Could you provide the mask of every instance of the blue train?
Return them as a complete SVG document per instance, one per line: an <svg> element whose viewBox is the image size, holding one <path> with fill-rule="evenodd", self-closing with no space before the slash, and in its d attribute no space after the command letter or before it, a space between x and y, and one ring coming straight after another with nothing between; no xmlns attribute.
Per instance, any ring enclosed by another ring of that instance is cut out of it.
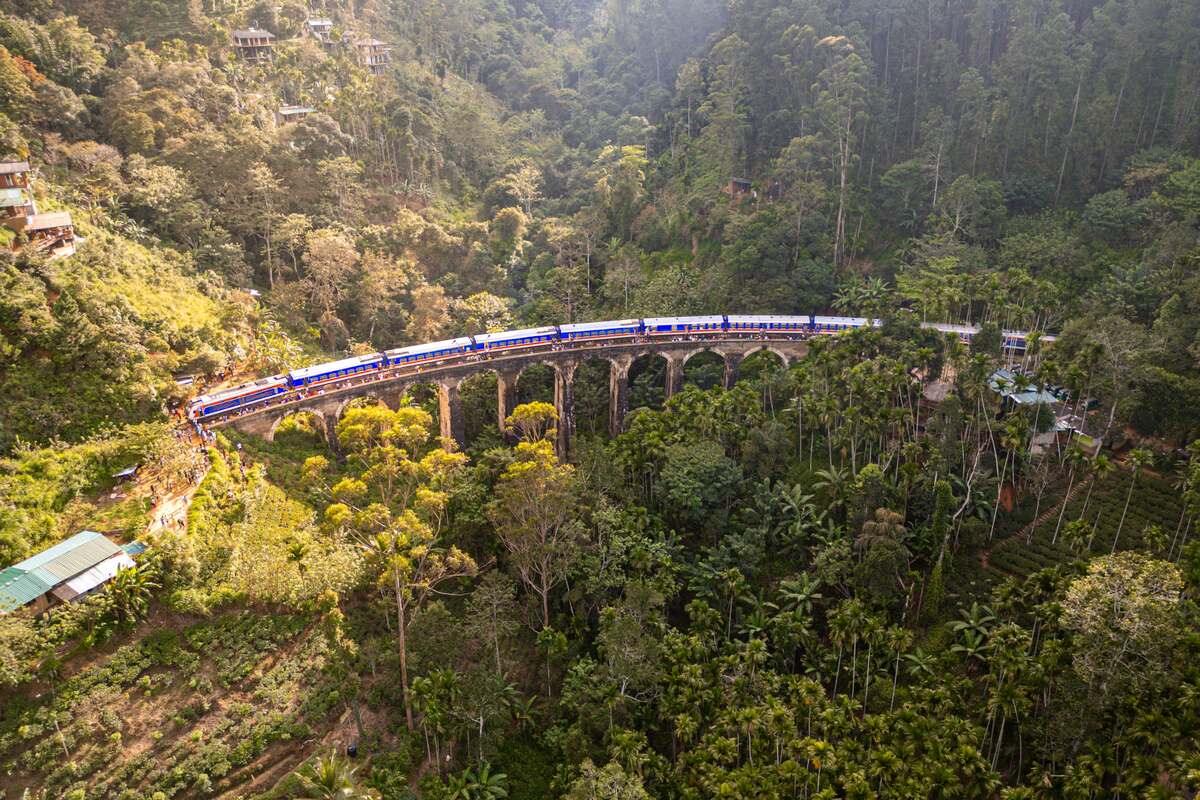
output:
<svg viewBox="0 0 1200 800"><path fill-rule="evenodd" d="M779 335L834 335L859 328L881 325L881 320L855 317L760 315L710 315L683 317L662 317L577 323L484 334L395 349L303 368L198 397L188 404L188 417L197 422L237 409L259 404L279 395L295 392L319 390L324 387L385 370L517 349L562 345L578 345L589 340L613 342L634 338L654 339L658 338ZM922 327L955 335L965 344L970 344L978 330L975 326L923 323ZM1017 352L1024 352L1029 334L1019 331L1003 331L1004 348ZM1054 337L1046 336L1043 341L1052 341Z"/></svg>

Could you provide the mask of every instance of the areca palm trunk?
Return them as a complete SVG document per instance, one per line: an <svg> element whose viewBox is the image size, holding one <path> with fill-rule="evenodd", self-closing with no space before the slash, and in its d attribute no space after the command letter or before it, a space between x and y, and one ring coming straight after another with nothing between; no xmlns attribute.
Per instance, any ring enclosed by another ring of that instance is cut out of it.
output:
<svg viewBox="0 0 1200 800"><path fill-rule="evenodd" d="M1110 554L1115 554L1115 552L1131 500L1135 488L1138 475L1138 471L1135 471L1131 479L1131 483L1124 506L1122 516L1115 534Z"/></svg>
<svg viewBox="0 0 1200 800"><path fill-rule="evenodd" d="M403 700L407 727L410 732L414 730L414 723L409 688L407 665L406 630L405 612L403 594L399 573L395 571L394 578L394 588L397 604L398 638Z"/></svg>
<svg viewBox="0 0 1200 800"><path fill-rule="evenodd" d="M1056 523L1056 527L1053 535L1051 544L1056 543L1065 514L1066 508L1070 499L1076 472L1075 467L1072 467L1070 474L1068 488L1064 496L1061 509Z"/></svg>

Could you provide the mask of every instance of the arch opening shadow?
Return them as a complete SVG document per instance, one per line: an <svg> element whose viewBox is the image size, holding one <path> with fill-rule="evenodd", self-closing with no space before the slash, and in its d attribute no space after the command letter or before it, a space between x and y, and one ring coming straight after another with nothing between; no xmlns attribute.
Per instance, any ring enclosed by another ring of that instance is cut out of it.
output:
<svg viewBox="0 0 1200 800"><path fill-rule="evenodd" d="M705 390L723 386L725 372L725 362L723 356L711 350L704 350L690 357L683 366L683 383Z"/></svg>
<svg viewBox="0 0 1200 800"><path fill-rule="evenodd" d="M738 383L747 382L756 387L762 396L763 408L769 413L773 414L786 408L792 399L791 385L788 376L788 368L785 359L778 353L769 349L760 349L743 359L738 370Z"/></svg>
<svg viewBox="0 0 1200 800"><path fill-rule="evenodd" d="M661 409L664 405L666 392L667 358L655 352L638 356L629 367L629 411L639 408Z"/></svg>
<svg viewBox="0 0 1200 800"><path fill-rule="evenodd" d="M516 401L518 405L534 402L554 403L555 372L553 367L543 364L533 364L521 371L516 383Z"/></svg>
<svg viewBox="0 0 1200 800"><path fill-rule="evenodd" d="M282 446L295 446L308 447L325 443L327 435L324 419L313 411L299 410L281 417L275 424L269 438L272 443Z"/></svg>
<svg viewBox="0 0 1200 800"><path fill-rule="evenodd" d="M465 448L473 450L482 450L503 445L505 441L499 432L499 419L497 398L498 392L498 375L493 371L486 371L468 377L459 385L464 420Z"/></svg>
<svg viewBox="0 0 1200 800"><path fill-rule="evenodd" d="M591 357L580 363L574 374L574 395L575 429L577 434L592 436L607 434L609 426L611 365L608 360L596 357Z"/></svg>

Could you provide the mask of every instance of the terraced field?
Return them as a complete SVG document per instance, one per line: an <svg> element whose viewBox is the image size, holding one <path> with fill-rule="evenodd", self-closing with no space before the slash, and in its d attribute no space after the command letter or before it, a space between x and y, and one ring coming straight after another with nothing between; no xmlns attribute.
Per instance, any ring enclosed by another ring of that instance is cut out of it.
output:
<svg viewBox="0 0 1200 800"><path fill-rule="evenodd" d="M1067 505L1062 528L1075 519L1084 519L1090 526L1089 539L1077 544L1077 555L1108 553L1112 550L1132 478L1132 471L1118 469L1094 486L1089 500L1088 491L1079 492ZM1161 477L1143 472L1138 478L1116 549L1122 550L1146 547L1146 529L1157 524L1165 533L1168 547L1176 533L1182 509L1181 500L1169 481ZM1068 561L1076 556L1060 530L1057 542L1053 540L1058 515L1051 516L1035 529L1029 539L1018 535L1010 535L992 548L988 557L989 569L1003 574L1023 577L1044 568Z"/></svg>

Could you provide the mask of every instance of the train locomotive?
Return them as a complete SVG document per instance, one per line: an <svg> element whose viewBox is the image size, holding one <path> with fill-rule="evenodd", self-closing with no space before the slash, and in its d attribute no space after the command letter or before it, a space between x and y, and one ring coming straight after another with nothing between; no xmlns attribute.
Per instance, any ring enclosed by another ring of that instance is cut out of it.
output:
<svg viewBox="0 0 1200 800"><path fill-rule="evenodd" d="M709 315L684 317L664 317L576 323L483 334L394 349L298 369L197 397L187 405L187 417L197 424L218 416L267 403L281 395L322 391L327 386L379 375L403 368L530 348L583 346L589 341L612 343L637 339L644 340L719 337L795 336L834 335L861 328L882 325L882 320L856 317L763 315ZM970 344L979 327L965 325L922 323L922 327L957 336L965 344ZM1010 351L1025 352L1028 334L1020 331L1003 331L1003 346Z"/></svg>

